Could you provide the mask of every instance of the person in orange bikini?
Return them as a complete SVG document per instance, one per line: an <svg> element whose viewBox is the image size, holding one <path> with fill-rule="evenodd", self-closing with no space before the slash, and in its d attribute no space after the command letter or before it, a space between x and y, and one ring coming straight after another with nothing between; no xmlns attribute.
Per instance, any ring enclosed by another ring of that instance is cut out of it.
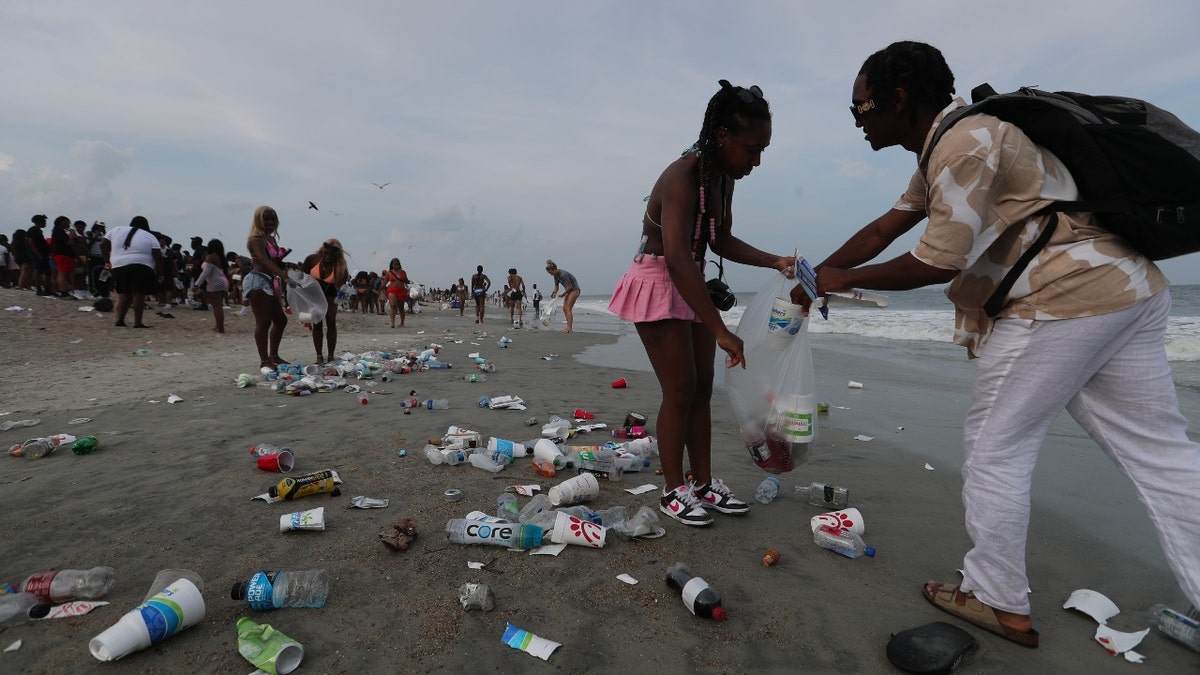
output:
<svg viewBox="0 0 1200 675"><path fill-rule="evenodd" d="M323 320L312 325L312 335L317 365L324 365L326 361L325 354L322 350L322 342L326 340L329 359L335 358L337 338L337 296L339 289L350 279L344 252L340 241L334 237L325 241L318 250L305 258L302 267L308 274L318 280L327 301L327 309Z"/></svg>
<svg viewBox="0 0 1200 675"><path fill-rule="evenodd" d="M409 279L398 258L392 258L387 269L383 274L389 310L389 317L392 329L396 327L395 322L398 310L400 318L400 326L404 328L405 320L405 306L409 296L408 287Z"/></svg>

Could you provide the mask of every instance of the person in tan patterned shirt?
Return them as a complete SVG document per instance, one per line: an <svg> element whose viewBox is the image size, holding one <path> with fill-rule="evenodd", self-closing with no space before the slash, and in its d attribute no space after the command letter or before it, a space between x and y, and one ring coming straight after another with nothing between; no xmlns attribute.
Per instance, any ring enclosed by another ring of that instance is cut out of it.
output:
<svg viewBox="0 0 1200 675"><path fill-rule="evenodd" d="M977 361L972 400L964 426L963 496L967 530L975 547L965 555L962 584L927 583L922 593L933 605L1023 646L1037 647L1038 635L1032 625L1025 560L1032 472L1049 427L1064 408L1134 484L1147 509L1180 586L1194 606L1200 606L1200 445L1189 439L1165 353L1164 340L1170 297L1166 279L1155 265L1084 213L1062 214L1048 245L1019 277L994 321L982 307L1020 254L1035 241L1050 216L1038 212L1053 201L1077 199L1075 180L1058 158L1033 143L1021 130L987 114L966 117L943 136L893 209L868 224L816 268L819 294L853 289L902 290L949 282L946 293L955 306L954 339ZM921 157L943 115L966 103L954 97L954 77L938 49L923 43L897 42L867 58L853 85L851 112L874 150L899 145ZM866 265L898 237L928 217L920 242L911 252L882 263ZM792 292L793 302L807 300L799 285Z"/></svg>

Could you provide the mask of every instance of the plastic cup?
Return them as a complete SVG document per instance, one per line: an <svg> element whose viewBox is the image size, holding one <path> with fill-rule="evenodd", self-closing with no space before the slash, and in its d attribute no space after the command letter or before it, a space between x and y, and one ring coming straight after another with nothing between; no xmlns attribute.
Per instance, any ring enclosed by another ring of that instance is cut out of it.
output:
<svg viewBox="0 0 1200 675"><path fill-rule="evenodd" d="M815 533L819 527L826 525L848 530L860 535L864 533L865 525L861 514L857 508L849 508L841 510L824 513L813 517L810 521L811 530Z"/></svg>
<svg viewBox="0 0 1200 675"><path fill-rule="evenodd" d="M768 335L785 338L797 335L803 319L803 306L791 303L788 299L776 297L773 302L767 327Z"/></svg>
<svg viewBox="0 0 1200 675"><path fill-rule="evenodd" d="M324 507L280 515L280 532L284 532L300 530L312 530L321 531L325 530Z"/></svg>
<svg viewBox="0 0 1200 675"><path fill-rule="evenodd" d="M570 505L587 501L599 495L600 489L598 480L593 473L582 473L551 488L548 492L548 496L552 504L556 507Z"/></svg>
<svg viewBox="0 0 1200 675"><path fill-rule="evenodd" d="M166 569L160 571L156 576L144 598L144 602L149 599L180 579L186 579L192 582L202 594L204 587L203 581L199 575L193 571L184 569Z"/></svg>
<svg viewBox="0 0 1200 675"><path fill-rule="evenodd" d="M607 528L592 522L586 521L560 511L556 515L555 524L551 534L551 541L555 543L562 543L595 548L603 547L605 542Z"/></svg>
<svg viewBox="0 0 1200 675"><path fill-rule="evenodd" d="M626 378L619 378L611 383L612 388L624 388L627 386L627 382Z"/></svg>
<svg viewBox="0 0 1200 675"><path fill-rule="evenodd" d="M257 465L260 470L272 472L290 472L294 467L294 457L291 452L286 450L274 454L262 455L257 457Z"/></svg>
<svg viewBox="0 0 1200 675"><path fill-rule="evenodd" d="M205 614L205 603L199 590L189 579L180 579L123 616L114 624L89 642L89 652L100 661L115 661L129 654L160 642L203 619Z"/></svg>
<svg viewBox="0 0 1200 675"><path fill-rule="evenodd" d="M237 622L239 653L253 665L262 671L284 675L293 671L300 665L304 655L304 650L302 645L268 624L260 624L246 617L242 617Z"/></svg>

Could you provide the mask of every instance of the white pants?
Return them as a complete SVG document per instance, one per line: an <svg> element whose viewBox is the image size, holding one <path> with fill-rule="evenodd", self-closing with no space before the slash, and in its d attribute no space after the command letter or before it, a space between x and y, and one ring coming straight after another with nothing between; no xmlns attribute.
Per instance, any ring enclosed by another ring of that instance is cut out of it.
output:
<svg viewBox="0 0 1200 675"><path fill-rule="evenodd" d="M1171 301L1168 290L1124 310L1099 316L1051 321L998 320L977 364L973 395L964 430L963 496L967 530L975 547L965 556L963 591L973 591L985 604L1013 613L1030 614L1025 556L1030 507L1031 476L1047 430L1064 408L1134 484L1153 524L1177 581L1190 601L1200 608L1200 444L1189 440L1163 343Z"/></svg>

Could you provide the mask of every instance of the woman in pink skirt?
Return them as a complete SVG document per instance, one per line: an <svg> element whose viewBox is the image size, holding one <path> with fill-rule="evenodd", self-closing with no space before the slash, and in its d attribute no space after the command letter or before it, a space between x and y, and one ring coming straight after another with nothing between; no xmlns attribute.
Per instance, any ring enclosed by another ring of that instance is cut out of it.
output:
<svg viewBox="0 0 1200 675"><path fill-rule="evenodd" d="M728 329L708 293L702 270L707 249L734 262L777 269L792 277L794 257L771 255L731 235L733 184L757 167L772 135L771 113L759 87L739 88L721 79L721 88L710 100L697 143L665 169L653 187L642 223L641 247L614 291L609 310L635 324L663 393L656 425L661 465L666 484L660 499L660 511L687 525L702 526L712 523L707 508L729 514L747 513L749 505L733 496L723 482L711 475L711 402L716 345L727 353L726 367L744 366L743 341ZM686 446L693 479L685 482L682 454Z"/></svg>

